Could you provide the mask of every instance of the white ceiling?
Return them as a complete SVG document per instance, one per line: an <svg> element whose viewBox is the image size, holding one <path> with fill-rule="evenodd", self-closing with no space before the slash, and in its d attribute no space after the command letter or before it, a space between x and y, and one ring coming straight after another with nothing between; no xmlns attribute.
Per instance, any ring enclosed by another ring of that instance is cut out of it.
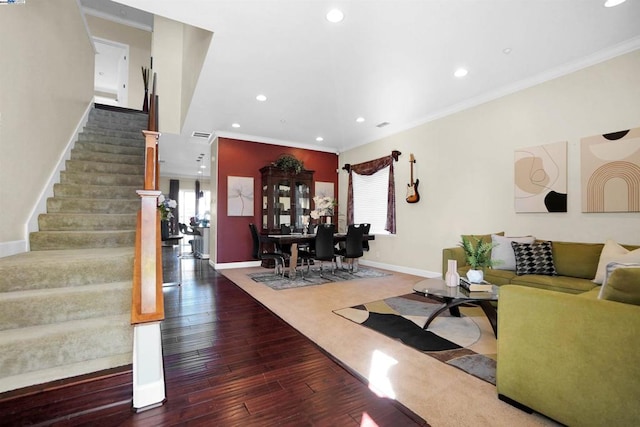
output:
<svg viewBox="0 0 640 427"><path fill-rule="evenodd" d="M339 152L602 61L640 47L640 0L630 0L614 8L603 8L604 0L291 0L116 0L119 3L212 31L213 40L181 135L170 138L177 148L186 147L193 131L213 132L217 135ZM345 20L337 25L324 19L327 11L335 7L343 9ZM452 75L459 66L468 68L469 74L460 80ZM261 92L269 98L266 102L258 102L255 98ZM390 122L385 128L375 127L382 122ZM362 124L355 121L360 115L366 119ZM239 123L241 128L233 128L231 123Z"/></svg>

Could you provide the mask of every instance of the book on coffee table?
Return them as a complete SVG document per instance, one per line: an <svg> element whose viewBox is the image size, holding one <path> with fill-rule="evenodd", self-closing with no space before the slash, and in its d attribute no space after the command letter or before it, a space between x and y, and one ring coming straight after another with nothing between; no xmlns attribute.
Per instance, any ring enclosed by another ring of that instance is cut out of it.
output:
<svg viewBox="0 0 640 427"><path fill-rule="evenodd" d="M493 288L492 284L488 282L483 280L482 283L473 283L469 282L466 278L460 277L460 287L470 292L492 292Z"/></svg>

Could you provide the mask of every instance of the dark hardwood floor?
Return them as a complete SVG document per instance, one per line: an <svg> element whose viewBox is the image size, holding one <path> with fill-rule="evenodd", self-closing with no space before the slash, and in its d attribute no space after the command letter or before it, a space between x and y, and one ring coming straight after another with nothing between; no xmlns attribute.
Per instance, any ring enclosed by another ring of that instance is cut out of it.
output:
<svg viewBox="0 0 640 427"><path fill-rule="evenodd" d="M377 396L362 382L332 360L313 343L261 305L232 282L216 272L204 261L182 259L182 285L164 287L166 319L162 324L162 332L167 400L163 406L139 413L131 412L131 366L94 375L56 382L0 395L0 425L113 426L168 426L172 425L213 426L412 426L428 424L397 403ZM177 251L165 248L167 276L177 277L176 270L171 270Z"/></svg>

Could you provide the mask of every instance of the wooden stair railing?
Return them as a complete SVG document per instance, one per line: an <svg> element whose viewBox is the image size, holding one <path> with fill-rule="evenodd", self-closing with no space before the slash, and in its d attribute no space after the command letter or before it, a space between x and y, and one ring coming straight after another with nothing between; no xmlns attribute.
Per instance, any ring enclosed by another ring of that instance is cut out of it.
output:
<svg viewBox="0 0 640 427"><path fill-rule="evenodd" d="M157 199L160 194L159 184L158 140L160 135L157 131L157 105L156 84L157 76L154 72L149 111L148 130L142 131L145 136L145 166L144 189L137 191L141 198L141 209L138 213L136 231L136 238L134 268L131 322L135 324L164 320L164 309L162 285L162 258L160 232L160 214L157 208Z"/></svg>
<svg viewBox="0 0 640 427"><path fill-rule="evenodd" d="M157 208L157 201L160 194L159 182L158 141L159 140L156 86L157 76L154 72L149 112L148 130L142 130L145 137L145 166L144 189L136 191L141 198L141 208L137 218L131 320L134 327L133 358L133 409L138 412L154 408L163 404L166 400L166 389L164 377L160 323L165 317L162 284L162 262L160 222L160 213Z"/></svg>

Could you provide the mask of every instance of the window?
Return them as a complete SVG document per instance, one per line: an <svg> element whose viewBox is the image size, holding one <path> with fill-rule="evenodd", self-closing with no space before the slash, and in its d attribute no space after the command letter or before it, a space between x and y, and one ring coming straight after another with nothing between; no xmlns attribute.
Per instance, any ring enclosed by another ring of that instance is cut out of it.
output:
<svg viewBox="0 0 640 427"><path fill-rule="evenodd" d="M349 177L347 203L347 224L360 223L371 223L371 232L379 234L396 234L395 203L395 188L393 166L393 162L398 160L399 151L395 150L389 156L353 165L347 163L344 168L349 171ZM354 184L355 180L359 183ZM357 208L353 205L358 204Z"/></svg>
<svg viewBox="0 0 640 427"><path fill-rule="evenodd" d="M190 224L190 219L196 215L196 205L195 190L179 190L179 209L178 218L180 223ZM203 191L203 196L199 200L200 205L199 207L200 219L205 219L205 213L209 212L210 200L210 191Z"/></svg>
<svg viewBox="0 0 640 427"><path fill-rule="evenodd" d="M357 224L360 223L371 223L371 234L389 234L389 231L385 230L387 219L387 208L389 176L390 166L388 166L371 175L362 175L352 172L353 196L353 222Z"/></svg>

